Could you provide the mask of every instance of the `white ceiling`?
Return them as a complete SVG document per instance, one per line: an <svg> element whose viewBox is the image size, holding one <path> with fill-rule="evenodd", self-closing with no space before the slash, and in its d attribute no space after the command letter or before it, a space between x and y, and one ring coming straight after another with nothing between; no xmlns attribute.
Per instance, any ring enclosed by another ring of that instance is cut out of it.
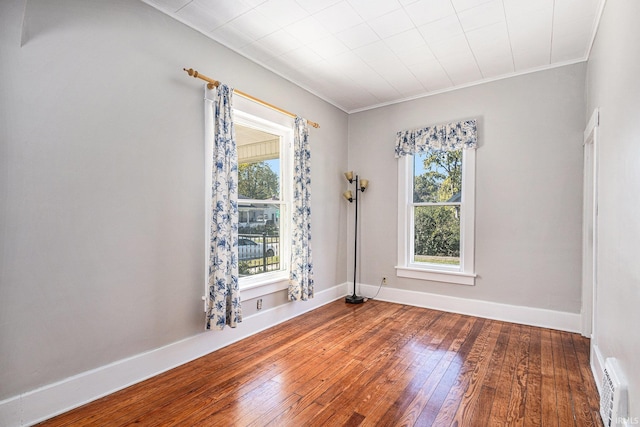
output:
<svg viewBox="0 0 640 427"><path fill-rule="evenodd" d="M518 74L586 60L598 22L604 0L142 0L239 53L303 87L347 112L353 112ZM215 70L198 70L203 73L215 78Z"/></svg>

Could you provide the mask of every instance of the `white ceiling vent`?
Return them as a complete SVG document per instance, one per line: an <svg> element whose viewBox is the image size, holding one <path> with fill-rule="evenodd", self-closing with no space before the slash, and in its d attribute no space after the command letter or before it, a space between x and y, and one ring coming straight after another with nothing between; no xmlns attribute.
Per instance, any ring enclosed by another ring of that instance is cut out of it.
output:
<svg viewBox="0 0 640 427"><path fill-rule="evenodd" d="M615 358L606 358L602 382L600 400L600 413L605 427L626 426L628 405L627 382L623 375Z"/></svg>

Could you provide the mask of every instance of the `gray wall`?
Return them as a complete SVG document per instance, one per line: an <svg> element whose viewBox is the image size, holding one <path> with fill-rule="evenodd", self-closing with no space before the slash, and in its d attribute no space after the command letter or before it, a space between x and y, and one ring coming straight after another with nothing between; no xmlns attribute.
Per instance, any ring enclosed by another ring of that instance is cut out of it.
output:
<svg viewBox="0 0 640 427"><path fill-rule="evenodd" d="M105 364L200 333L203 329L204 237L203 83L184 74L181 67L190 67L321 124L320 130L311 129L314 221L313 226L317 292L346 281L344 227L347 211L340 198L347 153L347 114L138 1L8 0L0 4L0 400ZM265 297L265 308L285 301L282 296Z"/></svg>
<svg viewBox="0 0 640 427"><path fill-rule="evenodd" d="M587 83L588 94L586 116L590 116L594 108L600 109L598 189L598 241L597 286L594 341L604 357L617 357L629 382L630 414L637 421L640 416L640 370L638 364L640 352L640 335L637 329L640 324L640 269L637 264L640 251L640 202L637 197L640 192L640 74L640 29L636 20L640 14L640 2L633 0L615 0L607 2L588 64Z"/></svg>
<svg viewBox="0 0 640 427"><path fill-rule="evenodd" d="M578 313L581 305L582 136L585 125L584 112L585 63L503 80L350 115L349 120L349 166L371 181L362 205L361 260L359 282L378 286L383 275L389 278L389 286L405 289L517 305ZM397 257L397 161L394 157L395 132L402 130L465 119L477 117L479 132L476 171L476 269L478 278L474 287L399 278L394 274Z"/></svg>

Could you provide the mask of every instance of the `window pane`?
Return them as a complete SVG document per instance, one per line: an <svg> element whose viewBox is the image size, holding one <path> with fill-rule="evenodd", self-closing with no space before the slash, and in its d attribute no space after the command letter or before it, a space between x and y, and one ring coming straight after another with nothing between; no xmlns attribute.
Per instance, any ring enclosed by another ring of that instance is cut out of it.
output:
<svg viewBox="0 0 640 427"><path fill-rule="evenodd" d="M414 155L414 187L413 199L414 203L460 202L460 198L462 186L462 150L452 151L446 151L430 150L426 152Z"/></svg>
<svg viewBox="0 0 640 427"><path fill-rule="evenodd" d="M411 262L460 266L460 205L453 206L422 206L414 207L414 258Z"/></svg>
<svg viewBox="0 0 640 427"><path fill-rule="evenodd" d="M238 249L239 271L240 277L275 271L283 270L284 264L280 262L281 247L280 238L283 234L281 220L281 205L268 203L249 203L238 200L239 215L238 234Z"/></svg>
<svg viewBox="0 0 640 427"><path fill-rule="evenodd" d="M236 137L238 152L238 211L239 215L238 234L238 256L240 277L252 276L269 272L284 271L287 267L285 260L280 261L281 255L288 253L281 240L285 234L281 218L285 218L283 210L285 205L280 203L281 199L281 137L277 135L248 126L236 124Z"/></svg>
<svg viewBox="0 0 640 427"><path fill-rule="evenodd" d="M280 200L280 186L280 137L272 134L240 125L236 125L236 137L238 148L238 199L265 200Z"/></svg>

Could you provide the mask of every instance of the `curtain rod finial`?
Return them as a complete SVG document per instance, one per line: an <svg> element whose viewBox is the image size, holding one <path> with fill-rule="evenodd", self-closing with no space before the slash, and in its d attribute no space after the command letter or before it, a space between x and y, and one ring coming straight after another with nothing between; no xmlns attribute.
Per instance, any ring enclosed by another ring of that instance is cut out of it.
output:
<svg viewBox="0 0 640 427"><path fill-rule="evenodd" d="M198 72L189 67L189 69L183 68L184 71L188 73L189 76L193 76L195 78L199 77L198 76Z"/></svg>

